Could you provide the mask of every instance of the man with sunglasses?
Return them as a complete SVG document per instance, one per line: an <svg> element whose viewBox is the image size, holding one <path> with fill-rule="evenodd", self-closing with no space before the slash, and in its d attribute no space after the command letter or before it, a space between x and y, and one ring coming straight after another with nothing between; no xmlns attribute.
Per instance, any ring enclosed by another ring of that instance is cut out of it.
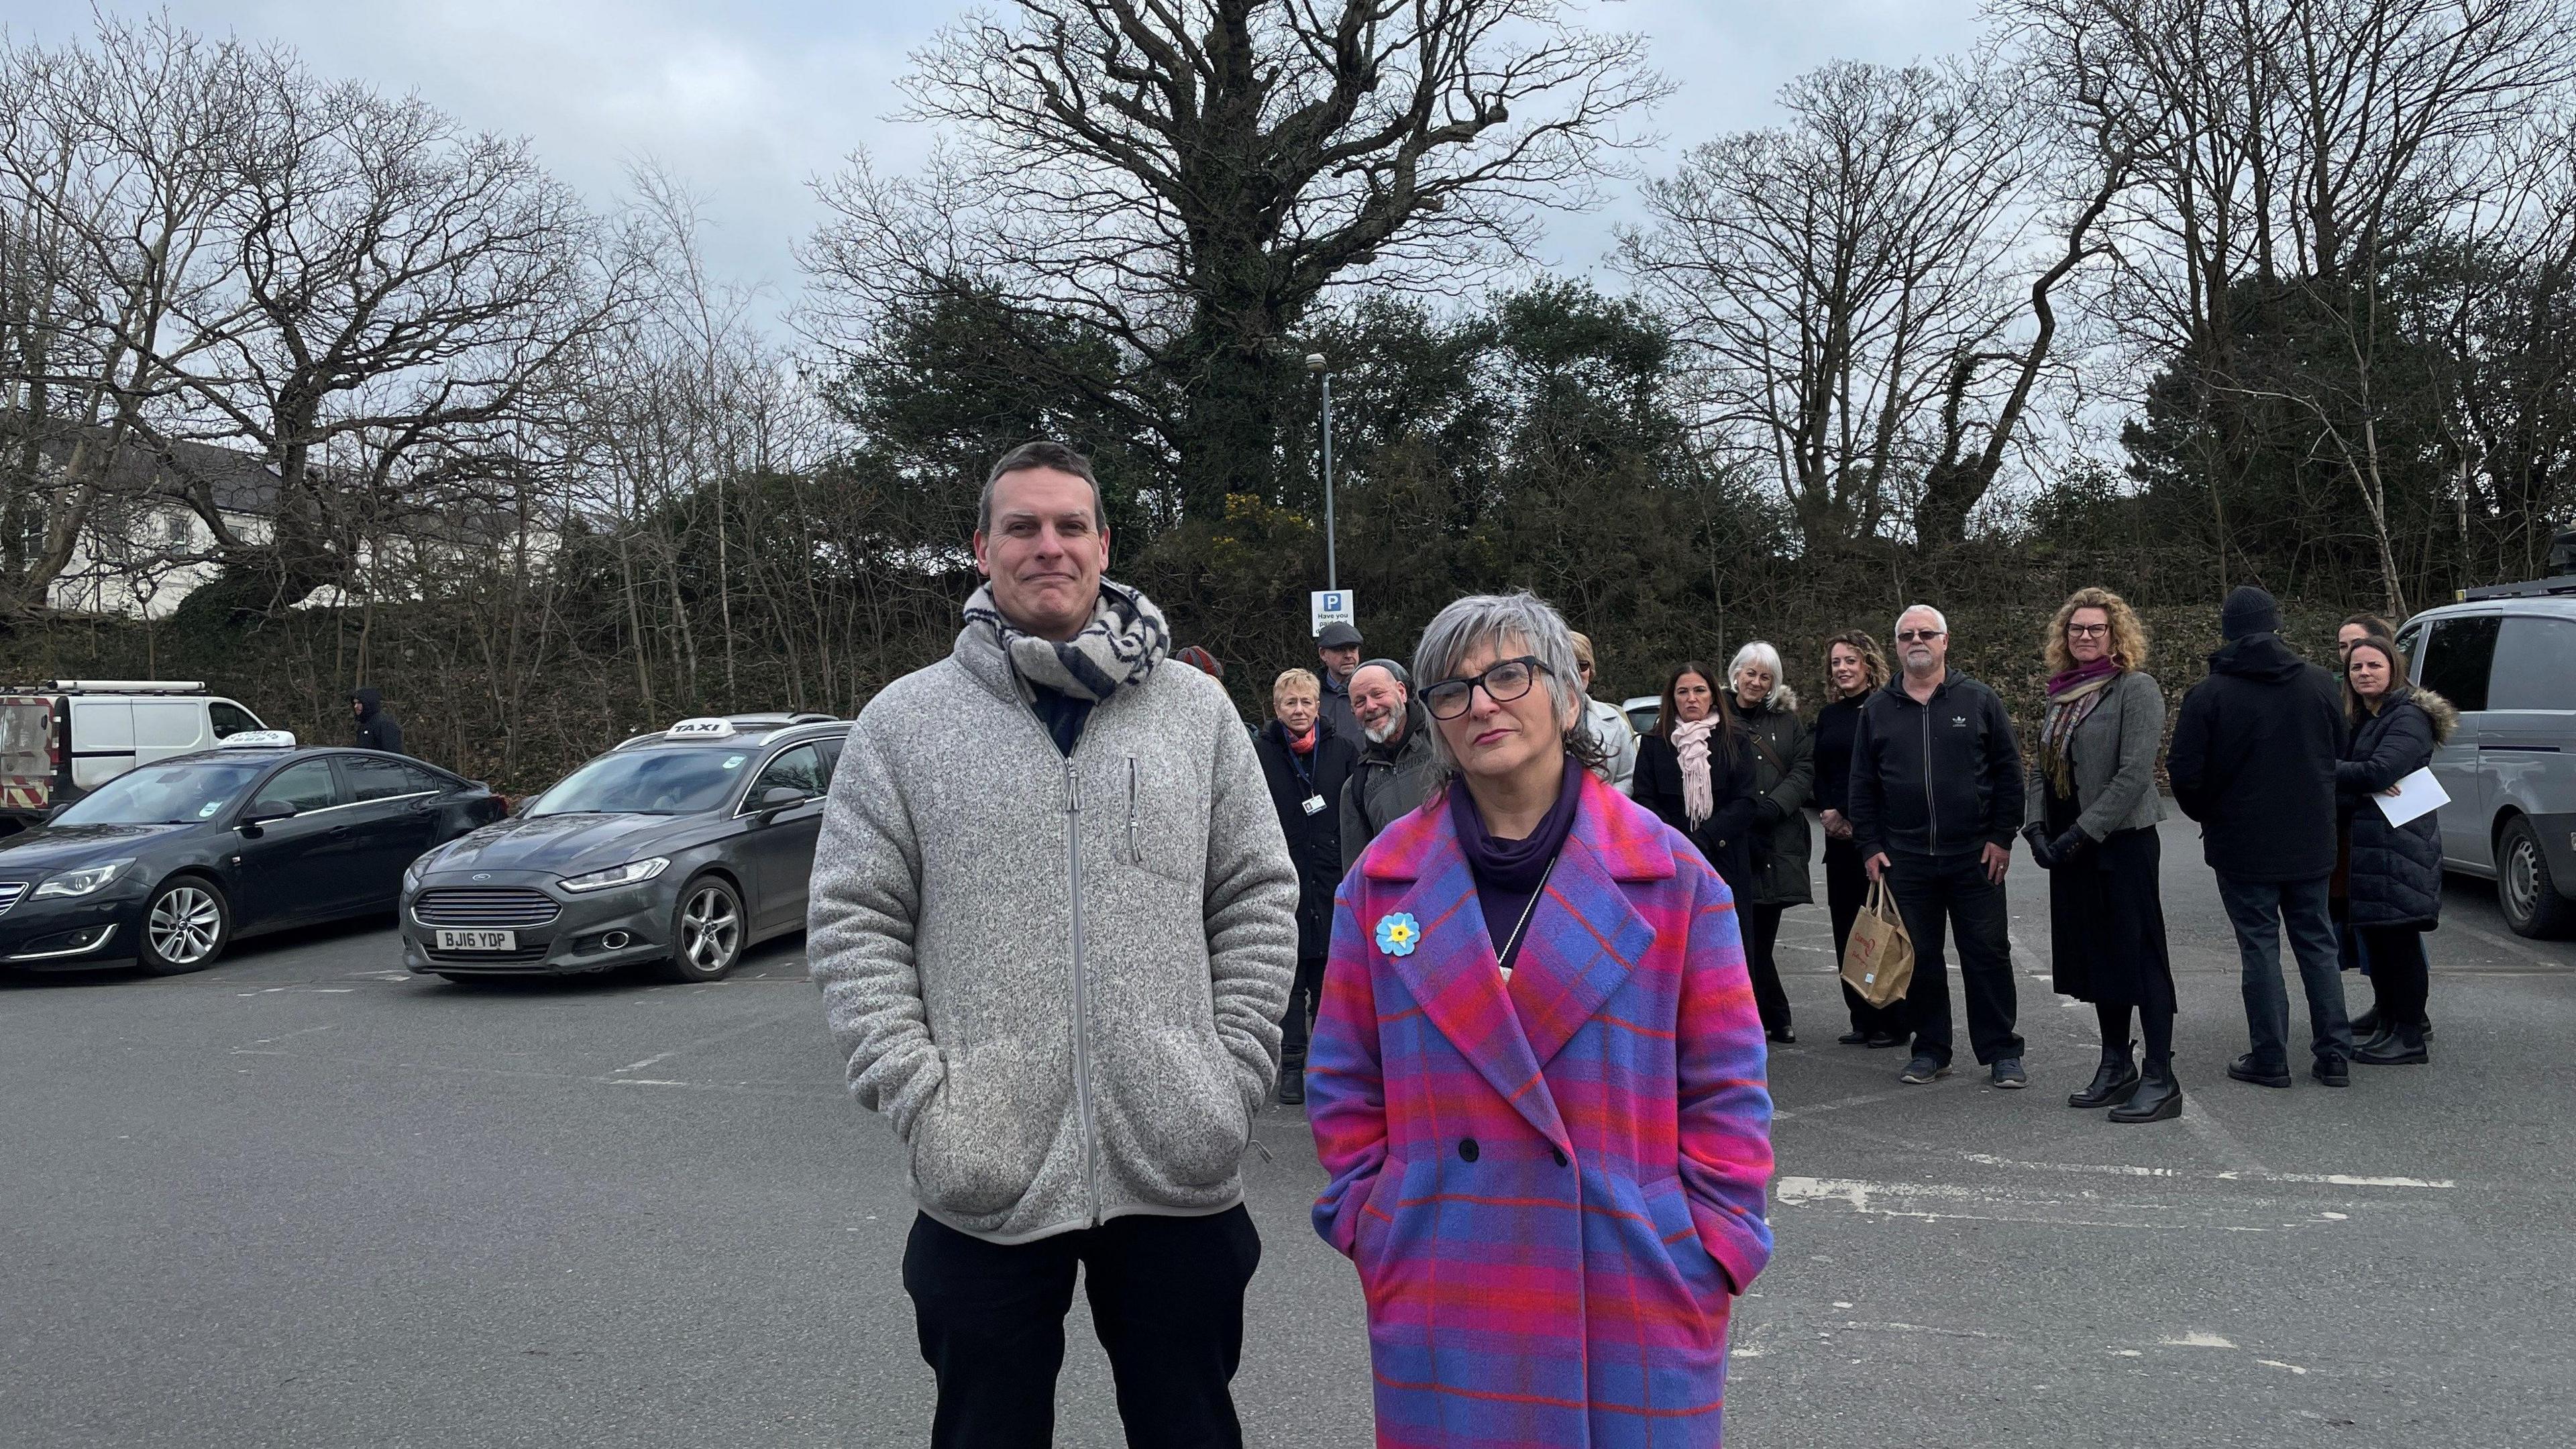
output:
<svg viewBox="0 0 2576 1449"><path fill-rule="evenodd" d="M1907 998L1916 1027L1913 1054L1901 1080L1920 1085L1949 1074L1953 1048L1944 927L1957 936L1972 1048L1997 1089L2027 1087L2010 960L2005 878L2023 808L2023 770L2008 713L1992 688L1946 669L1948 629L1941 611L1920 603L1903 611L1894 633L1903 674L1867 698L1855 728L1847 813L1857 850L1871 879L1888 881L1915 951L1915 975Z"/></svg>

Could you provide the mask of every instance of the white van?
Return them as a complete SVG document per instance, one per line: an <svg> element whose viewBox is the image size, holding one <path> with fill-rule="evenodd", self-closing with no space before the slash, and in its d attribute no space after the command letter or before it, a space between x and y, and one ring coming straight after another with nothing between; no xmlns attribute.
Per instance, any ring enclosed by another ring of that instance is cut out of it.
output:
<svg viewBox="0 0 2576 1449"><path fill-rule="evenodd" d="M0 689L0 835L41 822L54 807L70 803L109 780L141 765L208 748L238 733L266 729L261 719L238 702L209 694L204 683L195 681L58 680L27 688Z"/></svg>

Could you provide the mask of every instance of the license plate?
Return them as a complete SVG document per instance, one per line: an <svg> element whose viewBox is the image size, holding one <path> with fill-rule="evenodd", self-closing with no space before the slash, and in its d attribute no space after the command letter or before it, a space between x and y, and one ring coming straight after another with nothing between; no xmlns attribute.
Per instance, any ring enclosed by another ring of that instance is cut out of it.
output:
<svg viewBox="0 0 2576 1449"><path fill-rule="evenodd" d="M442 951L487 952L511 951L516 949L515 932L504 930L474 930L440 929L436 932L438 949Z"/></svg>

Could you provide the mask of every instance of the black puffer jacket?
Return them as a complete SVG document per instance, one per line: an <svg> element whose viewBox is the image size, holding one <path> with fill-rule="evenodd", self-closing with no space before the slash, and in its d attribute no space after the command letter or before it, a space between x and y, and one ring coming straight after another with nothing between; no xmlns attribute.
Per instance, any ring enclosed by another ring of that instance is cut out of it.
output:
<svg viewBox="0 0 2576 1449"><path fill-rule="evenodd" d="M2440 694L2401 685L2374 715L2360 722L2335 772L2340 813L2352 832L2349 883L2350 920L2356 927L2432 927L2438 920L2442 886L2442 859L2437 810L2398 826L2390 823L2373 798L2408 775L2429 765L2436 747L2450 736L2457 724L2457 711Z"/></svg>
<svg viewBox="0 0 2576 1449"><path fill-rule="evenodd" d="M1810 869L1812 839L1805 807L1812 794L1816 772L1813 735L1798 714L1795 693L1784 687L1759 708L1745 710L1740 717L1753 747L1755 829L1767 837L1754 853L1754 876L1748 904L1786 906L1813 903Z"/></svg>
<svg viewBox="0 0 2576 1449"><path fill-rule="evenodd" d="M1311 758L1300 758L1289 748L1284 727L1274 720L1256 735L1255 748L1299 877L1299 949L1301 959L1319 958L1328 953L1334 895L1342 875L1339 800L1360 759L1356 744L1335 734L1329 720L1319 719ZM1311 813L1305 807L1309 799L1320 803Z"/></svg>

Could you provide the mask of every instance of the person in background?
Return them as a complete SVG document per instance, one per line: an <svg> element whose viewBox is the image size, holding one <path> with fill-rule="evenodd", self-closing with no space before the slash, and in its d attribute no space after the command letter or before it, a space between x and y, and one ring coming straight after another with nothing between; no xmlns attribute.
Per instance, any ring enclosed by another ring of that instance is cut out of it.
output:
<svg viewBox="0 0 2576 1449"><path fill-rule="evenodd" d="M2406 683L2407 665L2393 641L2382 635L2359 640L2346 654L2345 692L2352 737L2335 769L2339 810L2352 840L2349 885L2351 922L2375 968L2379 1032L2354 1050L2352 1061L2375 1066L2423 1064L2430 1060L2423 1031L2429 974L2423 936L2437 926L2443 882L2438 810L2425 812L2402 825L2392 824L2374 797L2396 796L2398 783L2429 764L2437 747L2457 728L2457 711L2442 695Z"/></svg>
<svg viewBox="0 0 2576 1449"><path fill-rule="evenodd" d="M1752 756L1754 802L1752 878L1748 904L1741 903L1749 971L1767 1038L1775 1044L1795 1044L1791 1007L1780 980L1775 954L1781 920L1788 907L1811 904L1810 833L1804 807L1814 788L1814 738L1797 712L1797 697L1785 680L1776 647L1759 640L1742 645L1730 663L1729 678L1736 712Z"/></svg>
<svg viewBox="0 0 2576 1449"><path fill-rule="evenodd" d="M1354 711L1349 684L1361 661L1363 637L1354 625L1338 621L1326 624L1317 637L1319 658L1322 664L1322 715L1339 737L1357 743L1362 737L1362 729Z"/></svg>
<svg viewBox="0 0 2576 1449"><path fill-rule="evenodd" d="M1244 1442L1229 1387L1241 1361L1244 1295L1260 1261L1260 1236L1245 1207L1239 1162L1277 1071L1279 1019L1296 964L1298 880L1252 749L1221 686L1196 670L1164 668L1169 636L1160 612L1138 591L1105 579L1110 539L1090 462L1060 442L1014 448L987 473L972 548L987 581L968 601L952 655L886 685L860 712L832 781L812 873L808 956L852 1094L904 1142L916 1215L902 1263L921 1353L936 1377L933 1449L1052 1443L1065 1320L1078 1284L1087 1291L1132 1443L1233 1447Z"/></svg>
<svg viewBox="0 0 2576 1449"><path fill-rule="evenodd" d="M1824 663L1827 702L1820 711L1812 734L1820 828L1823 834L1827 899L1838 968L1869 887L1848 817L1851 746L1867 696L1888 684L1890 670L1873 634L1854 629L1829 638ZM1900 999L1882 1007L1872 1005L1847 983L1841 984L1852 1028L1838 1037L1839 1044L1881 1049L1905 1045L1911 1035L1906 1003Z"/></svg>
<svg viewBox="0 0 2576 1449"><path fill-rule="evenodd" d="M1174 661L1188 665L1222 682L1224 675L1223 665L1211 652L1202 646L1192 645L1175 650L1171 657Z"/></svg>
<svg viewBox="0 0 2576 1449"><path fill-rule="evenodd" d="M1389 826L1344 884L1309 1075L1309 1115L1328 1184L1311 1211L1317 1233L1354 1263L1365 1295L1379 1444L1415 1446L1718 1445L1732 1302L1752 1286L1772 1251L1764 1198L1773 1163L1764 1052L1729 899L1696 852L1644 810L1591 775L1596 743L1579 728L1583 699L1569 634L1554 608L1522 594L1461 599L1424 630L1416 670L1451 781L1437 803Z"/></svg>
<svg viewBox="0 0 2576 1449"><path fill-rule="evenodd" d="M1410 674L1399 662L1376 658L1361 665L1351 676L1350 692L1364 743L1355 771L1342 792L1338 814L1343 874L1347 874L1367 846L1386 826L1417 809L1437 785L1438 768L1430 733L1429 718L1411 697Z"/></svg>
<svg viewBox="0 0 2576 1449"><path fill-rule="evenodd" d="M1572 635L1584 698L1585 726L1603 746L1604 764L1599 768L1604 781L1624 794L1632 793L1638 738L1625 713L1617 705L1591 697L1596 669L1593 648L1587 635L1576 631Z"/></svg>
<svg viewBox="0 0 2576 1449"><path fill-rule="evenodd" d="M1756 812L1752 751L1713 669L1694 660L1682 665L1667 682L1656 732L1640 741L1634 798L1690 840L1726 884L1733 901L1748 903L1753 889L1752 840Z"/></svg>
<svg viewBox="0 0 2576 1449"><path fill-rule="evenodd" d="M2162 690L2144 669L2150 645L2135 610L2108 589L2085 588L2068 597L2049 626L2043 653L2051 672L2044 722L2026 788L2026 833L2036 862L2049 872L2052 972L2055 991L2095 1005L2101 1033L2101 1064L2091 1084L2067 1097L2070 1108L2110 1108L2109 1120L2128 1124L2179 1117L2184 1100L2172 1066L2172 1026L2177 1007L2160 898L2158 824L2164 814L2154 775L2165 720ZM2143 1072L2132 1056L2129 1023L2134 1012L2145 1047Z"/></svg>
<svg viewBox="0 0 2576 1449"><path fill-rule="evenodd" d="M2222 647L2209 656L2209 674L2185 695L2168 749L2167 771L2177 806L2202 826L2203 850L2239 943L2250 1049L2227 1067L2230 1078L2278 1089L2293 1085L2287 1051L2288 1003L2281 975L2281 936L2288 936L2308 1001L2313 1079L2327 1086L2348 1086L2352 1047L2328 901L2337 848L2337 766L2346 737L2343 707L2333 675L2301 658L2278 633L2278 606L2269 593L2250 585L2232 590L2221 607Z"/></svg>
<svg viewBox="0 0 2576 1449"><path fill-rule="evenodd" d="M1900 614L1895 632L1903 673L1897 681L1867 697L1854 738L1848 807L1856 845L1871 879L1886 878L1913 945L1916 966L1908 998L1915 1033L1912 1057L1900 1080L1922 1085L1949 1073L1953 1047L1944 929L1956 933L1972 1048L1996 1089L2027 1087L2017 1016L2004 881L2023 811L2021 762L2008 715L1993 689L1947 669L1948 626L1940 610L1919 603Z"/></svg>
<svg viewBox="0 0 2576 1449"><path fill-rule="evenodd" d="M354 724L354 743L356 747L396 754L404 754L402 729L398 720L384 708L380 691L373 687L359 687L349 694Z"/></svg>
<svg viewBox="0 0 2576 1449"><path fill-rule="evenodd" d="M1277 1098L1283 1105L1303 1103L1303 1067L1329 945L1333 896L1342 875L1338 803L1359 759L1355 742L1339 737L1320 715L1320 684L1314 673L1293 668L1279 675L1273 686L1273 719L1261 732L1254 745L1300 881L1298 965L1282 1022L1282 1046Z"/></svg>
<svg viewBox="0 0 2576 1449"><path fill-rule="evenodd" d="M2329 907L2337 928L2338 957L2341 970L2370 978L2371 966L2358 933L2350 927L2347 866L2350 856L2349 826L2339 829L2337 864L2330 886ZM2382 616L2365 612L2348 616L2338 627L2336 638L2338 657L2337 674L2341 674L2354 645L2368 637L2394 637L2395 627ZM2351 1017L2350 1026L2356 1042L2378 1033L2381 1023L2376 1004L2369 1010Z"/></svg>

